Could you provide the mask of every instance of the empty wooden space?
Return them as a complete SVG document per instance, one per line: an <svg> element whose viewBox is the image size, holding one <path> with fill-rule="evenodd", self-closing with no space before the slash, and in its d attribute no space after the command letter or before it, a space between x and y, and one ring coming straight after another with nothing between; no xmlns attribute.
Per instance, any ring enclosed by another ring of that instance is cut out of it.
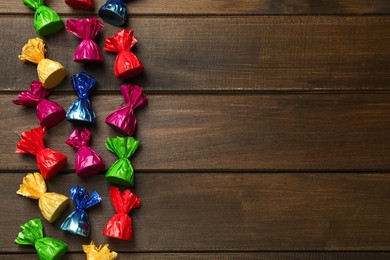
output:
<svg viewBox="0 0 390 260"><path fill-rule="evenodd" d="M68 161L62 172L48 183L49 190L68 195L70 187L77 183L91 191L96 189L103 198L103 203L89 211L92 224L91 238L78 237L59 230L60 223L75 206L71 205L53 225L44 221L45 234L69 243L69 253L63 259L86 259L81 246L92 239L97 243L109 243L112 250L119 252L122 259L390 259L390 253L390 115L390 4L384 0L367 1L363 0L318 1L312 0L241 0L237 1L217 0L136 0L127 2L129 17L127 27L133 29L138 40L134 52L145 66L145 72L129 82L143 86L148 98L148 105L136 110L137 126L135 137L141 141L141 147L131 160L135 170L135 186L133 190L142 200L142 206L131 213L134 229L134 241L111 240L102 235L103 226L114 213L109 197L109 184L102 174L85 179L75 176L73 163L75 151L64 142L76 126L66 121L49 130L45 139L47 145L68 155ZM17 56L28 39L36 36L33 26L33 12L19 1L0 2L0 46L2 50L2 79L0 83L0 152L1 212L0 259L35 259L34 248L13 244L21 225L29 219L41 216L36 201L21 197L15 193L25 174L37 170L34 156L14 154L19 134L38 126L34 109L15 106L11 102L37 78L36 65L21 62ZM69 75L48 97L67 109L76 97L70 83L70 75L85 71L97 77L98 83L90 98L98 118L96 126L88 126L92 133L92 146L103 158L108 168L117 158L103 147L106 138L120 135L104 123L105 117L123 103L118 87L124 82L116 79L113 72L115 55L103 51L104 61L102 66L77 64L71 59L80 40L64 30L45 39L47 46L47 57L62 62ZM63 19L94 16L105 0L95 0L95 12L84 12L70 9L63 1L46 0L46 4L59 13ZM119 28L106 24L96 41L101 48L106 37L114 34Z"/></svg>

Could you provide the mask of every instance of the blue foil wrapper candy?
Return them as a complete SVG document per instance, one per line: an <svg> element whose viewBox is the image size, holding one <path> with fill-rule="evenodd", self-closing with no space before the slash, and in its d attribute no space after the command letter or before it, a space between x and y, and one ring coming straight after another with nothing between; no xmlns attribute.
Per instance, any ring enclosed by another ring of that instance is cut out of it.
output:
<svg viewBox="0 0 390 260"><path fill-rule="evenodd" d="M126 22L126 11L127 7L125 2L123 1L125 0L109 0L104 4L102 5L98 12L98 15L106 22L115 26L121 26L125 24Z"/></svg>
<svg viewBox="0 0 390 260"><path fill-rule="evenodd" d="M85 188L79 188L77 184L77 186L70 188L70 198L75 202L76 208L64 221L61 225L61 230L67 231L71 233L86 237L88 237L91 229L90 224L89 218L85 210L101 202L103 200L95 190L91 195L87 192Z"/></svg>
<svg viewBox="0 0 390 260"><path fill-rule="evenodd" d="M95 114L89 99L89 93L96 84L96 81L94 77L84 72L79 73L71 77L73 87L77 94L78 98L69 108L66 114L66 119L70 121L79 121L91 123L95 123L96 118L96 114Z"/></svg>

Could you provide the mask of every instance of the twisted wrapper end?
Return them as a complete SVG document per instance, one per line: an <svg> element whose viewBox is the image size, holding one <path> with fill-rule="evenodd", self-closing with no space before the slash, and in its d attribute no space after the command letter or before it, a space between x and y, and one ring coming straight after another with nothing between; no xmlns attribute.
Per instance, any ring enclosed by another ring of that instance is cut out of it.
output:
<svg viewBox="0 0 390 260"><path fill-rule="evenodd" d="M86 254L86 259L89 260L114 260L117 258L118 254L114 251L110 251L109 246L108 244L102 245L98 247L95 245L93 241L88 245L83 245L83 250Z"/></svg>

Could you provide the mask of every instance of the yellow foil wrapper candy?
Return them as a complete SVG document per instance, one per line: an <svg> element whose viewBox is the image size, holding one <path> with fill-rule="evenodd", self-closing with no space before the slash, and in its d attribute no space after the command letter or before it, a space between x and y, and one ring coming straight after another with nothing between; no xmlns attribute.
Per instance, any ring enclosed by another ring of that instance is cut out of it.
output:
<svg viewBox="0 0 390 260"><path fill-rule="evenodd" d="M116 252L112 251L109 250L108 245L108 244L103 245L105 246L100 245L99 247L96 246L92 240L90 245L84 245L82 246L84 251L86 254L86 259L89 260L114 260L116 259L118 254Z"/></svg>
<svg viewBox="0 0 390 260"><path fill-rule="evenodd" d="M20 189L16 193L23 196L33 199L39 199L39 207L43 216L47 221L51 223L55 221L61 214L65 210L69 203L69 198L63 195L57 193L51 192L47 192L46 184L42 175L37 172L32 173L28 173L23 179L23 183L20 185Z"/></svg>
<svg viewBox="0 0 390 260"><path fill-rule="evenodd" d="M64 79L66 75L66 71L64 67L58 62L45 58L44 54L46 53L45 45L44 41L39 38L33 38L28 40L28 43L24 46L22 50L22 54L17 57L24 62L29 61L33 63L37 64L37 69L38 77L40 81L46 89L50 89L56 86Z"/></svg>

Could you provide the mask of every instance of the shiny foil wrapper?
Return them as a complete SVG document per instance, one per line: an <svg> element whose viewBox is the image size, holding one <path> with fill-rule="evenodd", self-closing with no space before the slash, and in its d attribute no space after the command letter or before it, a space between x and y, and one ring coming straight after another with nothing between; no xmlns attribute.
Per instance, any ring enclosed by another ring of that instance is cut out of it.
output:
<svg viewBox="0 0 390 260"><path fill-rule="evenodd" d="M109 126L119 131L124 134L129 135L133 135L136 125L136 118L134 113L134 109L140 106L145 104L147 100L142 87L130 84L123 84L120 89L123 97L124 97L125 105L120 107L108 116L105 121Z"/></svg>
<svg viewBox="0 0 390 260"><path fill-rule="evenodd" d="M27 44L22 48L22 54L17 57L24 62L29 61L33 63L37 64L37 72L39 80L43 85L46 89L50 89L56 86L62 82L66 75L66 71L64 67L58 62L45 58L44 54L46 53L45 45L44 41L39 38L33 38L28 40Z"/></svg>
<svg viewBox="0 0 390 260"><path fill-rule="evenodd" d="M12 102L17 105L36 107L36 114L38 122L41 126L45 126L48 128L52 127L63 121L65 118L65 112L62 106L55 102L45 99L49 94L52 90L45 89L42 84L38 81L33 81L30 86L30 90L19 93L17 100L13 100Z"/></svg>
<svg viewBox="0 0 390 260"><path fill-rule="evenodd" d="M38 35L43 36L47 36L55 33L63 28L64 28L64 24L59 15L54 11L48 7L44 5L44 0L23 0L23 3L31 9L35 10L34 21L34 26L36 31Z"/></svg>
<svg viewBox="0 0 390 260"><path fill-rule="evenodd" d="M70 188L70 198L74 201L76 208L64 221L61 225L61 230L67 231L74 234L86 237L90 235L91 228L89 218L85 210L101 202L103 200L95 190L91 195L87 192L85 188L79 188L77 184L77 186Z"/></svg>
<svg viewBox="0 0 390 260"><path fill-rule="evenodd" d="M34 245L38 256L40 260L57 260L61 259L68 249L68 245L65 243L56 239L43 236L43 227L42 222L39 218L35 218L28 221L20 226L22 230L18 235L18 236L15 240L15 244L26 245Z"/></svg>
<svg viewBox="0 0 390 260"><path fill-rule="evenodd" d="M38 168L45 179L50 179L56 175L60 169L62 169L66 162L67 158L65 155L53 149L49 148L45 148L43 139L45 135L46 127L38 127L31 130L27 132L23 132L19 141L17 145L16 153L29 153L35 155Z"/></svg>
<svg viewBox="0 0 390 260"><path fill-rule="evenodd" d="M125 240L132 240L132 221L128 214L134 208L138 208L141 204L141 200L134 194L128 189L121 193L117 187L110 187L110 195L114 208L117 213L106 223L103 233L104 236Z"/></svg>
<svg viewBox="0 0 390 260"><path fill-rule="evenodd" d="M119 158L109 169L106 173L106 179L112 183L123 186L127 186L131 187L134 186L134 173L133 168L129 159L135 152L139 146L141 142L131 137L117 137L115 138L107 138L105 146L109 151L117 155Z"/></svg>
<svg viewBox="0 0 390 260"><path fill-rule="evenodd" d="M87 11L92 10L94 9L94 5L93 0L65 0L65 3L69 6L74 9L77 9Z"/></svg>
<svg viewBox="0 0 390 260"><path fill-rule="evenodd" d="M81 177L86 177L91 175L96 174L104 170L105 166L103 159L89 146L91 136L91 132L86 128L82 130L75 129L72 133L67 139L66 143L76 149L77 149L77 153L75 157L75 162L74 166L77 175Z"/></svg>
<svg viewBox="0 0 390 260"><path fill-rule="evenodd" d="M74 62L80 62L84 63L89 62L102 62L103 60L102 53L100 49L97 44L93 40L99 32L103 27L103 23L95 17L94 18L76 19L68 19L66 23L66 30L82 40L75 52L73 58Z"/></svg>
<svg viewBox="0 0 390 260"><path fill-rule="evenodd" d="M86 254L86 259L89 260L114 260L116 259L118 254L114 251L110 251L108 243L103 246L101 244L98 248L93 241L88 245L83 245L83 250Z"/></svg>
<svg viewBox="0 0 390 260"><path fill-rule="evenodd" d="M104 50L111 52L118 53L115 62L114 67L114 71L117 78L122 80L134 77L143 72L144 67L137 57L130 51L133 46L137 43L137 41L132 30L118 30L114 37L107 37L104 44Z"/></svg>
<svg viewBox="0 0 390 260"><path fill-rule="evenodd" d="M66 119L70 121L78 121L90 123L95 123L96 119L96 115L92 107L91 103L89 99L89 94L90 92L96 84L96 81L94 77L84 72L80 73L72 76L71 79L73 87L79 97L76 100L69 108L66 114Z"/></svg>
<svg viewBox="0 0 390 260"><path fill-rule="evenodd" d="M55 221L63 212L67 207L69 203L69 198L61 194L56 193L52 192L47 192L46 184L41 174L37 172L32 173L28 173L23 179L23 183L21 184L19 189L16 193L25 197L38 200L38 204L42 214L47 221L51 223Z"/></svg>
<svg viewBox="0 0 390 260"><path fill-rule="evenodd" d="M106 22L112 25L117 26L123 26L126 22L127 13L126 11L127 7L125 1L123 0L108 0L107 2L102 5L98 12L98 15Z"/></svg>

